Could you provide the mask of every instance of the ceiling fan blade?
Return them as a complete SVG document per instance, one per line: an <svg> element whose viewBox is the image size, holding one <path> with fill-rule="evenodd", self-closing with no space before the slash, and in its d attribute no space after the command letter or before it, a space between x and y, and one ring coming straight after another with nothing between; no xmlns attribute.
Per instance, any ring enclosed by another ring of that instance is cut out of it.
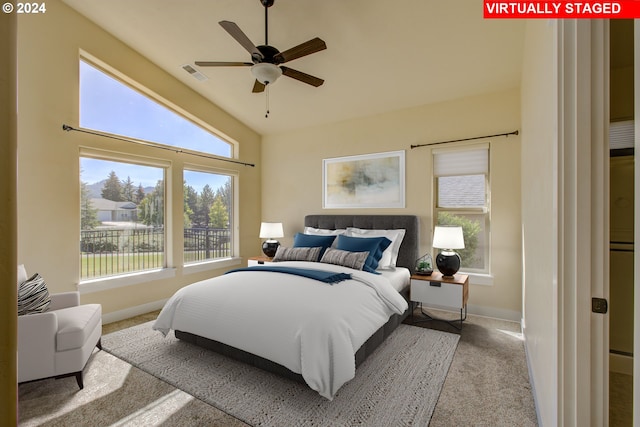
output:
<svg viewBox="0 0 640 427"><path fill-rule="evenodd" d="M265 88L265 85L260 82L256 79L253 88L252 93L259 93L264 92Z"/></svg>
<svg viewBox="0 0 640 427"><path fill-rule="evenodd" d="M317 37L306 42L294 47L279 53L274 56L274 60L276 64L284 63L322 50L326 49L327 47L325 42Z"/></svg>
<svg viewBox="0 0 640 427"><path fill-rule="evenodd" d="M195 61L196 66L201 66L205 67L210 66L251 66L255 65L253 63L243 62L222 62L214 61L216 62L210 61Z"/></svg>
<svg viewBox="0 0 640 427"><path fill-rule="evenodd" d="M252 57L259 60L263 59L263 55L254 44L238 26L234 22L228 21L220 21L219 24L239 43L250 53Z"/></svg>
<svg viewBox="0 0 640 427"><path fill-rule="evenodd" d="M316 87L321 86L324 82L324 80L314 76L283 66L281 67L283 74L287 76Z"/></svg>

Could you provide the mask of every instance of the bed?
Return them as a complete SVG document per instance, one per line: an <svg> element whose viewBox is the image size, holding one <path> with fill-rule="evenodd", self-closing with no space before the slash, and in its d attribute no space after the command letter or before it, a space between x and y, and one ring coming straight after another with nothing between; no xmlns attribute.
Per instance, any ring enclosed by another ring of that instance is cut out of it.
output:
<svg viewBox="0 0 640 427"><path fill-rule="evenodd" d="M415 215L306 215L304 226L325 231L354 227L361 230L406 230L397 254L396 270L374 274L345 267L304 261L287 261L273 264L280 268L292 267L347 274L350 278L333 285L279 272L257 271L255 267L194 283L179 290L168 301L152 327L166 334L173 329L176 337L274 373L306 384L327 399L332 399L338 389L355 375L355 370L395 329L407 316L413 308L409 300L409 275L418 256L419 221Z"/></svg>

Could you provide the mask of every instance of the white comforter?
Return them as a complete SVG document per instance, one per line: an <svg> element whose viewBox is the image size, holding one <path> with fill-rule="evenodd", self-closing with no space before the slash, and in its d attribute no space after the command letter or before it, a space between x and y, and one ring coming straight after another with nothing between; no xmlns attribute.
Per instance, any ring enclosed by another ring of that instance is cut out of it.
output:
<svg viewBox="0 0 640 427"><path fill-rule="evenodd" d="M387 321L393 313L403 313L408 307L407 303L383 276L334 265L305 262L283 262L278 265L352 273L352 279L331 285L311 279L288 274L258 271L231 273L192 284L177 291L164 306L153 327L166 335L170 329L188 332L227 344L278 363L303 376L309 387L331 400L339 388L355 376L355 353L368 338Z"/></svg>

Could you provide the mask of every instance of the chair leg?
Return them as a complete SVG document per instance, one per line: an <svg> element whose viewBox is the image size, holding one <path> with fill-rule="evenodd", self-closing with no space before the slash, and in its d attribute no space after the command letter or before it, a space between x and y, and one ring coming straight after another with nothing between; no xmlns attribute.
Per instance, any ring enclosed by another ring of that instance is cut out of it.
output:
<svg viewBox="0 0 640 427"><path fill-rule="evenodd" d="M77 372L60 375L54 377L56 380L73 376L75 377L78 385L81 391L84 387L83 380L83 371L79 371Z"/></svg>
<svg viewBox="0 0 640 427"><path fill-rule="evenodd" d="M77 383L81 391L84 387L83 380L83 371L80 371L75 373L75 378L76 376Z"/></svg>

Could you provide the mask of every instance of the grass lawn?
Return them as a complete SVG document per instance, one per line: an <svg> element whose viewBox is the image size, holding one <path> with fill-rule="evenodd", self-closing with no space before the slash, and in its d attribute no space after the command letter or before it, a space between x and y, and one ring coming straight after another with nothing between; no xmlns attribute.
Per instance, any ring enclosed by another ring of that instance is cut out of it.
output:
<svg viewBox="0 0 640 427"><path fill-rule="evenodd" d="M81 279L88 279L107 276L160 268L164 268L164 253L160 252L146 252L142 253L129 253L125 254L113 253L81 253ZM189 251L184 253L184 262L187 263L205 260L203 251ZM212 259L226 257L230 256L230 250L217 250L212 253Z"/></svg>
<svg viewBox="0 0 640 427"><path fill-rule="evenodd" d="M81 254L81 279L85 279L126 273L150 269L161 268L164 266L164 253L160 252L146 252L144 253L133 253L123 254L103 253L91 254L85 253Z"/></svg>

